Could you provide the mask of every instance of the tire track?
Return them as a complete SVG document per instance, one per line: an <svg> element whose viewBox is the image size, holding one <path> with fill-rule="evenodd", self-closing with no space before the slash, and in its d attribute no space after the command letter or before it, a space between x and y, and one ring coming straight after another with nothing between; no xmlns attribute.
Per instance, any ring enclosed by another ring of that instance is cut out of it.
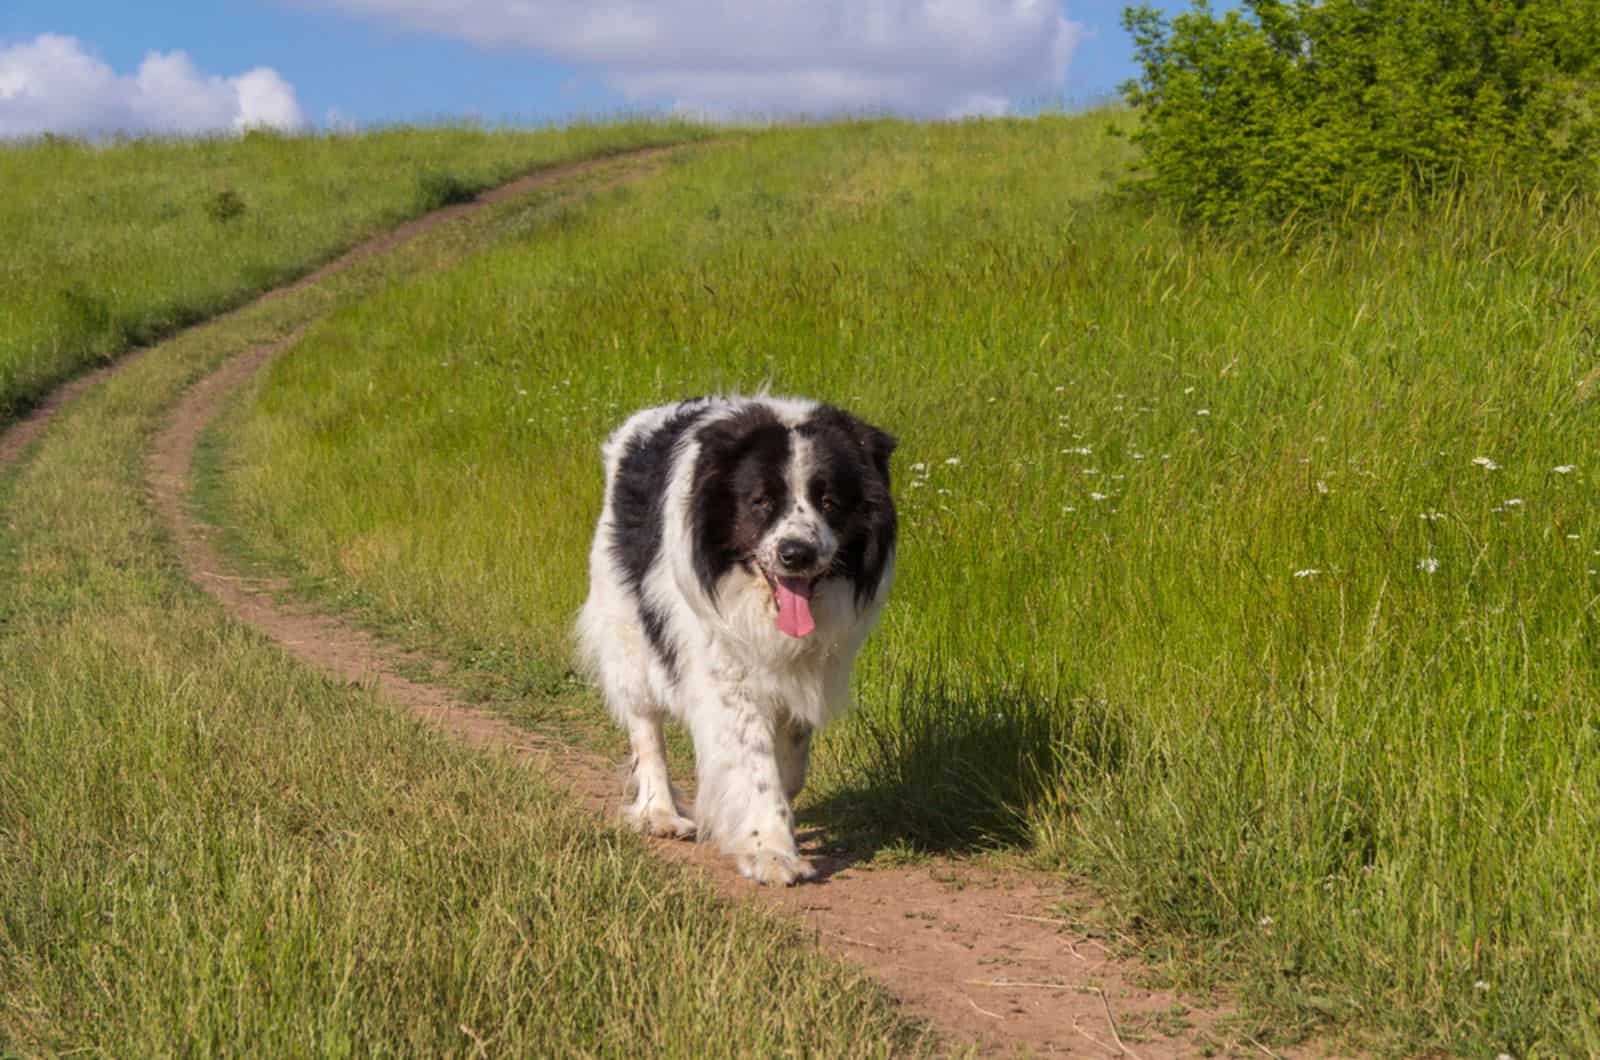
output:
<svg viewBox="0 0 1600 1060"><path fill-rule="evenodd" d="M174 334L217 323L262 303L278 299L329 278L370 257L389 252L426 231L497 204L585 174L614 161L642 162L678 149L677 144L628 150L579 161L549 166L483 192L470 201L445 206L366 239L298 279L262 293L233 310L201 321ZM134 348L113 361L59 385L27 414L0 432L0 473L14 465L33 442L45 432L60 412L82 393L143 358L175 336L170 336L155 345Z"/></svg>

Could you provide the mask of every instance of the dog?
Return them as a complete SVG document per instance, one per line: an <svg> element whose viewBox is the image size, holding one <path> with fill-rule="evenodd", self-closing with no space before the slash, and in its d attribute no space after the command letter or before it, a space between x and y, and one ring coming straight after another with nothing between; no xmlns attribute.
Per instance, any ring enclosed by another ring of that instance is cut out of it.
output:
<svg viewBox="0 0 1600 1060"><path fill-rule="evenodd" d="M795 844L792 804L804 784L813 732L849 706L851 669L858 650L877 621L893 580L897 524L890 486L892 436L835 407L809 399L731 396L698 398L637 412L602 445L606 493L590 553L590 592L576 623L580 658L630 739L633 754L623 819L646 834L716 841L744 875L762 884L791 884L816 874ZM662 729L667 714L685 723L693 739L698 780L692 820L668 775Z"/></svg>

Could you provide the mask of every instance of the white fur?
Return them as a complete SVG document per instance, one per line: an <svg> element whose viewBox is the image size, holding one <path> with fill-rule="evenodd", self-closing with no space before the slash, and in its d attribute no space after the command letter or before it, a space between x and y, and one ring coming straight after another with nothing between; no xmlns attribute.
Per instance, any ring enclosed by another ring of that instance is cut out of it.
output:
<svg viewBox="0 0 1600 1060"><path fill-rule="evenodd" d="M803 786L811 732L850 705L850 674L856 653L875 623L893 578L892 554L875 595L858 605L851 582L834 577L818 582L811 604L816 630L799 639L778 630L773 592L765 577L736 568L721 579L715 604L702 587L694 571L690 495L698 445L691 430L678 444L664 488L663 546L643 579L642 595L665 616L665 626L678 646L676 682L651 648L639 617L638 603L612 550L612 481L630 439L667 421L677 405L637 412L602 447L608 489L590 557L591 588L576 625L581 657L600 685L612 714L628 732L633 749L632 800L622 813L635 826L653 835L696 835L734 857L742 873L762 883L792 883L815 873L795 847L791 802ZM695 748L698 787L692 817L668 777L660 724L667 714L688 725ZM761 546L767 550L783 534L815 541L826 560L839 543L799 487L790 491L795 500ZM815 401L764 397L714 399L710 418L726 416L753 402L764 404L791 426L809 417ZM803 475L810 445L796 444L790 468Z"/></svg>

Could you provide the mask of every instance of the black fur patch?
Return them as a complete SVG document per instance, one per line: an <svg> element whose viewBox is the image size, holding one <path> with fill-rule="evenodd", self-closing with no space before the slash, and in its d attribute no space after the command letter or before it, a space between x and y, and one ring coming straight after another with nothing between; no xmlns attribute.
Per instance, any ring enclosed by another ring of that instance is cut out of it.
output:
<svg viewBox="0 0 1600 1060"><path fill-rule="evenodd" d="M665 616L645 601L642 589L643 580L661 548L666 482L670 477L674 454L681 439L706 413L706 398L697 398L681 403L677 411L655 430L631 438L620 458L612 487L611 505L614 524L610 550L625 574L627 584L638 604L641 622L650 643L674 680L677 676L677 647L667 635Z"/></svg>
<svg viewBox="0 0 1600 1060"><path fill-rule="evenodd" d="M699 433L700 448L694 473L691 504L694 529L694 568L707 595L715 602L717 582L736 565L748 565L757 544L787 508L786 468L790 457L790 433L770 408L753 404L724 419L706 425Z"/></svg>
<svg viewBox="0 0 1600 1060"><path fill-rule="evenodd" d="M811 504L821 511L841 543L833 567L833 573L851 580L859 606L869 600L877 590L896 541L897 519L890 488L890 457L897 443L893 437L832 406L822 405L810 418L798 425L795 432L810 439L815 461L812 477L807 487Z"/></svg>

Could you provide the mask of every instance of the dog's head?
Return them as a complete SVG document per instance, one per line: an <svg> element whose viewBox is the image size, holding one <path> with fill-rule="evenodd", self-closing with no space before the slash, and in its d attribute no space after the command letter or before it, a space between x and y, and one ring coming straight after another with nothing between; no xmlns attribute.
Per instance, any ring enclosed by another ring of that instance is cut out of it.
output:
<svg viewBox="0 0 1600 1060"><path fill-rule="evenodd" d="M774 598L778 628L794 637L806 636L814 627L809 603L821 582L835 577L851 583L859 607L874 597L893 552L896 524L889 477L889 459L896 443L889 435L832 406L818 405L805 419L790 425L767 405L753 404L701 428L693 491L696 574L713 602L722 577L737 566L763 576Z"/></svg>

